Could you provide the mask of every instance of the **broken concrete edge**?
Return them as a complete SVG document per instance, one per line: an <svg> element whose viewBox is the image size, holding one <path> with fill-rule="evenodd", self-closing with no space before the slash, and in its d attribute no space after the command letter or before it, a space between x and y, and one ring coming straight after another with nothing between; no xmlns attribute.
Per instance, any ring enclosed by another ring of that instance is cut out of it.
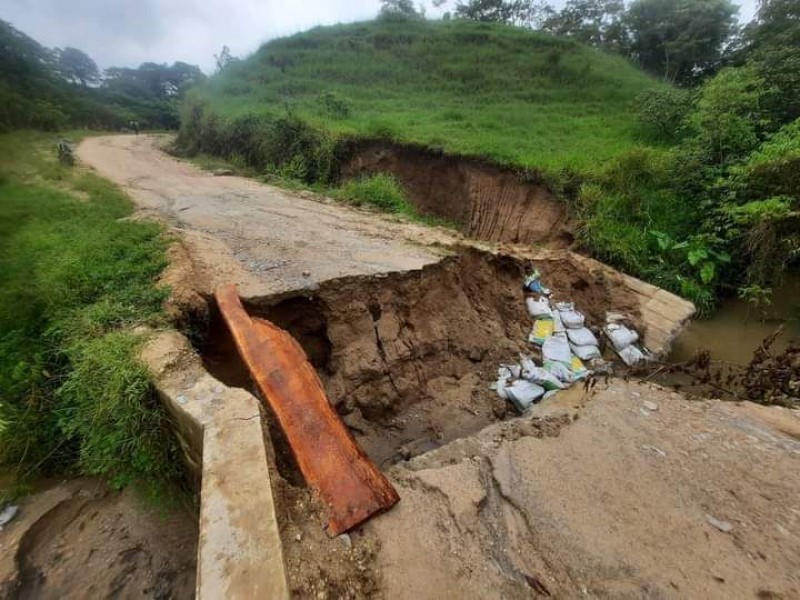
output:
<svg viewBox="0 0 800 600"><path fill-rule="evenodd" d="M224 598L289 598L288 585L262 426L259 402L253 395L241 389L227 387L207 373L188 339L175 330L152 332L139 357L151 372L153 384L162 402L174 419L176 431L189 466L201 480L201 488L196 596L201 600Z"/></svg>

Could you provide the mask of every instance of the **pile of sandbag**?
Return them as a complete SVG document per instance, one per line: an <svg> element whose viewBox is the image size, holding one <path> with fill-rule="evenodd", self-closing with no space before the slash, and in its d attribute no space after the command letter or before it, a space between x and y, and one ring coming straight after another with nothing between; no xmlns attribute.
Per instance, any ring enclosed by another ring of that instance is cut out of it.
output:
<svg viewBox="0 0 800 600"><path fill-rule="evenodd" d="M500 397L513 403L520 412L527 410L533 403L570 385L592 373L583 362L588 362L592 367L609 372L610 365L603 360L597 337L585 324L585 316L577 310L572 302L551 303L551 291L543 285L539 271L535 270L523 282L527 310L534 322L528 341L541 350L542 366L538 367L531 357L521 354L519 363L500 365L496 383L492 385ZM610 341L615 351L626 364L631 366L648 357L647 351L638 345L639 337L637 332L623 323L624 317L608 312L606 325L602 331Z"/></svg>

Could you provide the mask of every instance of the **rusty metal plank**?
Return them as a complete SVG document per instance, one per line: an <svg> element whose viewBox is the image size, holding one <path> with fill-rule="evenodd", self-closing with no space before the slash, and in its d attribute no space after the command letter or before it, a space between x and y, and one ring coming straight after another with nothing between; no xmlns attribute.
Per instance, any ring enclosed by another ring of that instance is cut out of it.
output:
<svg viewBox="0 0 800 600"><path fill-rule="evenodd" d="M291 335L268 321L250 317L242 306L235 285L219 287L215 294L222 314L232 334L238 349L261 393L278 419L304 478L328 508L327 530L330 535L337 535L352 529L375 515L391 508L400 498L393 486L356 443L328 400L318 376L301 347Z"/></svg>

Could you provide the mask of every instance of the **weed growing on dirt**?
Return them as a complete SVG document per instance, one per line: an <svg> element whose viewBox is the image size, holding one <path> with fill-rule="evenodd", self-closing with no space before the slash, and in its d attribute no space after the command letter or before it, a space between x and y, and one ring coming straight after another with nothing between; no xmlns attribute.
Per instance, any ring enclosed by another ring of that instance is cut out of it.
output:
<svg viewBox="0 0 800 600"><path fill-rule="evenodd" d="M4 393L0 410L0 461L24 476L68 469L76 465L83 472L107 477L118 486L134 480L164 481L176 474L176 448L165 425L165 413L153 399L145 370L135 359L139 338L130 332L136 325L158 321L166 291L154 285L166 262L166 242L158 225L125 219L131 212L131 202L112 184L80 169L63 167L54 159L54 136L21 132L0 136L0 155L5 157L0 185L0 263L3 269L0 290L0 388Z"/></svg>
<svg viewBox="0 0 800 600"><path fill-rule="evenodd" d="M408 201L402 188L396 178L389 174L380 173L370 176L347 181L334 193L337 198L351 204L372 206L386 212L414 215L414 208Z"/></svg>

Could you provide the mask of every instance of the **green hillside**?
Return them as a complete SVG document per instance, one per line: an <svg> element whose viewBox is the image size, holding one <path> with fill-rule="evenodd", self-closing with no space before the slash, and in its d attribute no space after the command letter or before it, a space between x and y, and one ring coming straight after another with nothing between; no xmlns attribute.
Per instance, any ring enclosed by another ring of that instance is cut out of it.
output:
<svg viewBox="0 0 800 600"><path fill-rule="evenodd" d="M195 92L194 101L206 104L213 114L227 121L254 115L275 118L290 114L335 137L346 136L391 138L397 141L418 143L451 153L487 157L499 162L550 171L568 167L580 170L620 153L634 144L633 100L641 91L661 85L623 59L562 38L503 25L462 21L378 21L319 28L268 43L248 59L234 62Z"/></svg>

